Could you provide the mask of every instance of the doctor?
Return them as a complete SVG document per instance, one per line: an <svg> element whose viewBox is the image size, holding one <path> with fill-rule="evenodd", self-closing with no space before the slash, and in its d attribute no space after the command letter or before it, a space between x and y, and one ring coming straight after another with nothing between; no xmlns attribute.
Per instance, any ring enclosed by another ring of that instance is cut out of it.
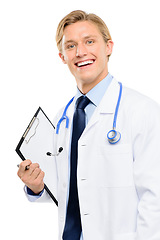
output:
<svg viewBox="0 0 160 240"><path fill-rule="evenodd" d="M59 51L59 55L65 65L67 64L76 81L78 89L74 99L67 111L67 115L69 118L69 128L65 136L65 121L60 125L59 133L55 136L58 146L64 145L63 151L56 157L58 181L58 200L59 222L59 240L160 240L160 149L159 145L160 125L160 106L148 98L134 91L123 86L116 124L116 130L121 133L121 139L115 144L110 144L107 138L107 133L112 129L114 117L120 90L120 86L116 79L109 74L108 69L108 60L112 52L113 42L107 27L103 21L97 16L93 14L87 14L82 11L74 11L63 18L58 27L56 38ZM35 201L39 202L50 201L48 194L43 190L44 186L43 180L44 174L37 164L32 164L31 160L27 160L21 163L18 173L18 175L25 184L25 191L30 201ZM75 113L80 103L81 96L87 97L88 101L85 105L82 116L85 112L85 128L81 133L77 144L77 154L76 161L73 151L76 151L73 145L73 138L77 128L75 118ZM64 108L57 115L54 121L55 127L61 118ZM30 169L25 171L26 165L30 165Z"/></svg>

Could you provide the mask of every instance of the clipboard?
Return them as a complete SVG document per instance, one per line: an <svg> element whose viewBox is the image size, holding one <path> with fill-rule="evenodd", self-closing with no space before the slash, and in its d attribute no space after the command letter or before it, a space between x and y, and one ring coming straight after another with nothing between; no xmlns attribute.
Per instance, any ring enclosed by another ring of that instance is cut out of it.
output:
<svg viewBox="0 0 160 240"><path fill-rule="evenodd" d="M57 170L56 161L54 156L49 156L45 153L49 152L53 153L54 151L54 137L55 127L44 112L41 107L39 107L29 124L24 133L17 146L15 150L22 160L29 159L34 163L39 163L41 169L45 172L44 183L44 187L47 192L51 198L55 203L58 207L57 194L57 187L58 183Z"/></svg>

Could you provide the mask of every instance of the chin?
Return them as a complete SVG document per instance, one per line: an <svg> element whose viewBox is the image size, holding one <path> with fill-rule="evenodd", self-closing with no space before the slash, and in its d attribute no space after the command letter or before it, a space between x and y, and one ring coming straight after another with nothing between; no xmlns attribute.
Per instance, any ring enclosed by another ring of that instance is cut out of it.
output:
<svg viewBox="0 0 160 240"><path fill-rule="evenodd" d="M90 81L90 83L95 81L95 74L93 74L93 71L90 75L89 73L87 74L78 76L77 79L79 79L79 81L89 83Z"/></svg>

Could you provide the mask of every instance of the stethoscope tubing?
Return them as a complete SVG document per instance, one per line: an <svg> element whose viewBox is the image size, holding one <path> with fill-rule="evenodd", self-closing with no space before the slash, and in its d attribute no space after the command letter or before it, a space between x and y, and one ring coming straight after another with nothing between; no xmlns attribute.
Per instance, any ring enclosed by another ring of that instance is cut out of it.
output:
<svg viewBox="0 0 160 240"><path fill-rule="evenodd" d="M116 107L114 117L113 124L113 128L115 131L116 127L117 117L120 104L122 93L122 83L120 82L118 82L120 86L119 95Z"/></svg>
<svg viewBox="0 0 160 240"><path fill-rule="evenodd" d="M118 82L120 87L119 94L116 107L113 121L113 126L112 130L109 131L107 135L107 136L109 143L113 144L117 143L121 139L121 135L120 133L116 131L116 125L118 113L121 99L122 93L122 83L120 82ZM56 134L59 134L60 126L63 121L66 120L66 129L69 128L69 119L67 115L67 111L70 105L73 102L74 96L67 104L63 112L62 116L59 120L57 124L56 130ZM112 133L115 135L113 137L109 135Z"/></svg>
<svg viewBox="0 0 160 240"><path fill-rule="evenodd" d="M67 115L67 111L70 105L73 101L74 97L67 103L67 104L65 108L61 118L60 119L57 124L56 130L56 134L60 133L59 132L60 126L63 120L66 120L66 128L70 127L69 126L69 119Z"/></svg>

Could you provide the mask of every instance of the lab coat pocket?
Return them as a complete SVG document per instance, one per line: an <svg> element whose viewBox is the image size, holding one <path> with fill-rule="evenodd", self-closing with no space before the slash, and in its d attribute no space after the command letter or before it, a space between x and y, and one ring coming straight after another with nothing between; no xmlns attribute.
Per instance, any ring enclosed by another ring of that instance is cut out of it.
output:
<svg viewBox="0 0 160 240"><path fill-rule="evenodd" d="M101 183L103 187L126 187L133 186L133 164L132 149L130 144L116 144L118 145L100 146L99 149L97 159L97 169L99 169L99 175L100 185Z"/></svg>

